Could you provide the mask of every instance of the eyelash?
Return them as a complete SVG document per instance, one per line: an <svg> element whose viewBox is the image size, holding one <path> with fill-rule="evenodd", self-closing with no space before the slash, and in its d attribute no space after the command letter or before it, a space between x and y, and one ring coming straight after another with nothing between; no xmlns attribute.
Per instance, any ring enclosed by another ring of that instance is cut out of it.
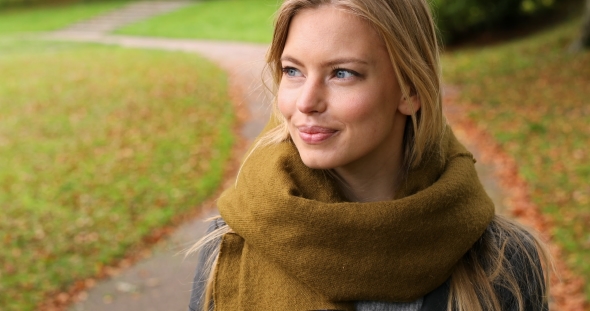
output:
<svg viewBox="0 0 590 311"><path fill-rule="evenodd" d="M334 67L333 66L332 71L335 77L336 75L336 73L340 71L346 72L350 74L355 77L360 77L360 74L357 72L352 70L339 67ZM286 67L282 67L281 70L284 73L282 74L286 74L291 70L297 70L297 71L299 70L293 67L287 66ZM346 78L340 78L343 79L348 79Z"/></svg>
<svg viewBox="0 0 590 311"><path fill-rule="evenodd" d="M297 70L296 68L287 66L288 67L282 67L282 69L281 69L283 73L283 74L287 74L289 70Z"/></svg>
<svg viewBox="0 0 590 311"><path fill-rule="evenodd" d="M355 77L359 77L361 75L357 72L352 70L339 67L334 67L333 66L332 71L334 74L335 77L336 75L336 73L340 71L343 71L349 73L353 76ZM347 78L342 78L345 79Z"/></svg>

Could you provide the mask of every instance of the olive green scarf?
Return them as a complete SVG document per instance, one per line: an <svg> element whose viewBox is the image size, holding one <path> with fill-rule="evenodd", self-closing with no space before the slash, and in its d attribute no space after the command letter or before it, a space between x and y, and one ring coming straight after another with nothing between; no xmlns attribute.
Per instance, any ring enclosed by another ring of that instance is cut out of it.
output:
<svg viewBox="0 0 590 311"><path fill-rule="evenodd" d="M456 139L450 129L446 130L443 147L444 157L429 155L419 167L409 171L407 179L393 201L361 203L346 202L340 194L334 181L325 172L308 168L302 162L294 145L288 142L255 150L244 164L235 187L228 190L218 200L219 212L234 232L225 235L222 241L215 279L214 299L217 310L354 310L351 301L362 300L393 301L412 301L428 293L448 279L455 264L480 236L494 215L493 204L482 188L475 171L473 157Z"/></svg>

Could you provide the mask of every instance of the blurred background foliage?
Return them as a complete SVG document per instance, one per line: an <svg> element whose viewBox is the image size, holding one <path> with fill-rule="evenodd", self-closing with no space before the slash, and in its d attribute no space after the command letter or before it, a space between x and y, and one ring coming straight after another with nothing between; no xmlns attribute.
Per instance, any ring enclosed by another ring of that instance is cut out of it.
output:
<svg viewBox="0 0 590 311"><path fill-rule="evenodd" d="M219 186L233 143L234 116L227 89L227 78L224 72L196 55L158 51L120 48L100 45L21 40L0 36L0 183L0 310L34 310L46 294L62 290L74 281L97 275L103 267L128 254L154 230L170 224L174 218L191 212Z"/></svg>
<svg viewBox="0 0 590 311"><path fill-rule="evenodd" d="M176 215L188 212L217 187L233 141L231 129L234 121L223 72L195 55L43 41L22 37L21 33L54 30L123 6L131 1L86 1L0 0L0 181L0 204L4 217L0 217L0 310L33 310L44 294L65 288L74 281L92 275L134 246L151 230L165 226ZM564 249L567 263L577 273L590 281L590 154L587 147L590 142L590 52L567 54L567 49L580 32L580 17L585 0L431 0L447 47L443 60L444 81L460 89L458 103L478 125L485 127L515 160L530 186L534 200L555 223L553 237ZM272 16L280 0L204 0L175 12L140 21L115 32L133 35L269 42L272 34ZM586 297L590 298L590 287L586 286Z"/></svg>
<svg viewBox="0 0 590 311"><path fill-rule="evenodd" d="M430 0L440 30L441 36L446 43L452 43L481 32L500 29L507 29L530 22L537 23L547 19L553 19L560 10L568 4L581 2L577 0L435 0ZM212 27L211 21L213 20L217 23L224 23L246 21L246 29L261 23L267 28L271 27L272 21L267 13L274 11L280 2L276 0L248 0L244 1L220 0L203 0L194 2L216 2L215 6L225 6L226 10L236 10L236 14L241 14L236 18L217 18L215 11L208 15L196 10L192 12L185 11L185 15L189 13L196 13L200 17L181 16L185 17L178 20L179 16L169 17L170 21L156 24L141 23L123 31L126 33L140 33L153 32L153 35L180 37L187 37L186 31L180 33L181 26L174 30L162 29L156 26L168 25L172 20L182 24L188 20L196 21L206 18L206 27ZM72 0L0 0L0 8L18 7L34 5L46 5L82 3L114 3L121 2L121 0L85 0L80 1ZM246 41L271 41L268 32L265 38L246 38ZM254 36L261 33L255 29L250 32L249 36ZM256 14L243 14L242 9L249 10ZM203 38L211 37L205 29ZM243 20L251 16L254 20ZM264 15L268 18L259 18ZM187 29L195 29L193 26Z"/></svg>
<svg viewBox="0 0 590 311"><path fill-rule="evenodd" d="M4 35L19 34L27 32L35 32L56 30L101 14L106 13L123 6L130 1L109 1L79 2L68 4L61 3L53 4L35 4L30 6L21 4L2 7L0 5L0 36Z"/></svg>
<svg viewBox="0 0 590 311"><path fill-rule="evenodd" d="M546 15L555 9L555 0L432 0L432 4L435 9L435 14L441 34L447 43L452 42L464 36L485 30L498 29L504 29L515 26L524 22L533 17Z"/></svg>
<svg viewBox="0 0 590 311"><path fill-rule="evenodd" d="M0 7L17 7L37 5L69 5L77 3L105 2L115 2L120 0L0 0Z"/></svg>
<svg viewBox="0 0 590 311"><path fill-rule="evenodd" d="M215 1L206 1L198 2L183 9L134 23L116 30L116 34L143 36L151 36L171 38L188 38L269 43L271 38L273 25L273 16L278 6L279 1L273 0L219 0Z"/></svg>

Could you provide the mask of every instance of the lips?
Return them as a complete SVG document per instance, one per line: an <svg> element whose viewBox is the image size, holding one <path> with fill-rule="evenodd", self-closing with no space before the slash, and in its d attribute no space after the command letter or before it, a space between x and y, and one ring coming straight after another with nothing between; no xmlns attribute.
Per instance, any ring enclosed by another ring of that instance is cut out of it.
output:
<svg viewBox="0 0 590 311"><path fill-rule="evenodd" d="M334 129L326 128L319 126L301 126L297 127L299 134L300 138L305 142L309 144L317 144L322 142L330 138L335 135L338 131Z"/></svg>

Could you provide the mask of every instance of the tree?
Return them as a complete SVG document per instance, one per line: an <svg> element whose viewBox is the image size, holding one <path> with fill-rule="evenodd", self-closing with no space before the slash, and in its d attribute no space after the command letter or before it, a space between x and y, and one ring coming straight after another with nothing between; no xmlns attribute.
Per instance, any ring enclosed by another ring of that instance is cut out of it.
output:
<svg viewBox="0 0 590 311"><path fill-rule="evenodd" d="M522 23L529 17L538 16L545 14L556 7L556 0L552 0L548 1L544 0L430 0L437 20L437 25L443 38L446 43L450 43L462 37L488 30L492 30L510 29Z"/></svg>
<svg viewBox="0 0 590 311"><path fill-rule="evenodd" d="M583 49L590 49L590 0L586 0L586 7L582 25L581 34L578 39L574 42L570 48L570 51L575 52L580 51Z"/></svg>

